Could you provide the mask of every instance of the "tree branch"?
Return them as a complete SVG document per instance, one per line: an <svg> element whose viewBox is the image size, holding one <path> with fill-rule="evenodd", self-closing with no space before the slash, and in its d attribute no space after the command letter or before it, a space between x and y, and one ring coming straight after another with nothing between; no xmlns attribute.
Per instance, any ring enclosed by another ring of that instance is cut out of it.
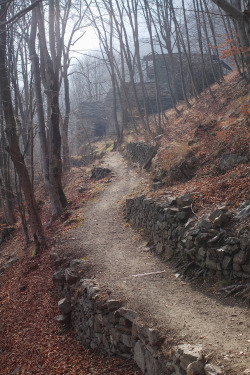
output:
<svg viewBox="0 0 250 375"><path fill-rule="evenodd" d="M235 19L242 22L248 22L249 20L249 18L242 12L230 4L228 1L224 0L212 0L216 5L222 9L228 14Z"/></svg>
<svg viewBox="0 0 250 375"><path fill-rule="evenodd" d="M45 0L38 0L36 1L26 8L20 11L8 20L3 23L0 24L3 26L4 26L15 21L15 22L25 14L29 12L30 11L41 2Z"/></svg>

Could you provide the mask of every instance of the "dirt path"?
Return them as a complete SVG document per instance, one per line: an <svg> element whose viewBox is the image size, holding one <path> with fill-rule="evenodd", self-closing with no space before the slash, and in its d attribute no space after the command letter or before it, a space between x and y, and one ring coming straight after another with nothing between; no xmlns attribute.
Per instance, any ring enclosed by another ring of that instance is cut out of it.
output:
<svg viewBox="0 0 250 375"><path fill-rule="evenodd" d="M70 231L67 236L74 237L74 249L88 260L93 266L92 273L103 285L111 290L113 295L117 295L124 299L129 307L138 312L143 320L150 326L157 326L163 331L167 333L170 340L201 344L206 353L212 353L214 362L223 367L226 374L249 374L246 370L250 370L250 322L248 310L235 304L227 305L218 299L206 296L188 284L175 277L173 270L150 252L143 241L139 240L138 234L125 223L122 213L121 201L123 197L137 190L143 182L142 177L135 170L128 167L118 153L108 153L105 165L111 169L115 175L108 187L95 202L90 205L84 225ZM162 273L149 276L135 277L133 275L157 271L166 271ZM69 246L65 238L64 244Z"/></svg>

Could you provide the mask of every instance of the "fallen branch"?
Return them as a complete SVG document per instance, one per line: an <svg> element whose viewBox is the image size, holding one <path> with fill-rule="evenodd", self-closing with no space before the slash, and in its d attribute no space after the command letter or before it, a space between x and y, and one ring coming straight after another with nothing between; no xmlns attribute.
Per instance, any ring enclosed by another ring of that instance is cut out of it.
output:
<svg viewBox="0 0 250 375"><path fill-rule="evenodd" d="M147 273L140 274L130 275L133 277L137 277L148 276L152 275L165 273L167 271L163 270L165 271L159 271Z"/></svg>

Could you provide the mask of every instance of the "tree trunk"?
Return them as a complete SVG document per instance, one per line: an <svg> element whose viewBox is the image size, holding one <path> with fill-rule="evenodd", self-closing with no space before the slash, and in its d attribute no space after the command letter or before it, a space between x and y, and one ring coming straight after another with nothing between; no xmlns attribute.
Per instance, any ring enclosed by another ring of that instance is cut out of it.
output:
<svg viewBox="0 0 250 375"><path fill-rule="evenodd" d="M8 76L5 63L6 63L6 27L0 24L0 87L2 99L4 116L6 125L6 134L8 142L8 151L16 169L19 177L24 194L28 209L29 209L30 223L32 234L37 246L38 251L41 245L42 247L46 245L45 238L37 206L35 199L33 190L28 171L25 164L23 156L20 150L16 129L16 124L13 110L10 86L8 80ZM7 3L1 5L0 12L0 19L4 22L6 19Z"/></svg>

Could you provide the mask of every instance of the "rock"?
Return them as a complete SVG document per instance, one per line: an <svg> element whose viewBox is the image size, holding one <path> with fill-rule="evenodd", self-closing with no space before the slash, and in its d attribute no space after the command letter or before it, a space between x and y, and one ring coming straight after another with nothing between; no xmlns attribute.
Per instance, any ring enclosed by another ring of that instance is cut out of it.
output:
<svg viewBox="0 0 250 375"><path fill-rule="evenodd" d="M185 228L188 229L192 228L194 225L196 221L195 219L191 218L189 218L185 225Z"/></svg>
<svg viewBox="0 0 250 375"><path fill-rule="evenodd" d="M95 167L91 170L91 173L90 178L94 178L98 180L102 179L107 176L107 175L111 173L111 170L107 168Z"/></svg>
<svg viewBox="0 0 250 375"><path fill-rule="evenodd" d="M75 270L71 268L67 268L64 273L65 275L66 282L71 285L75 283L76 283L79 278L79 277L75 271Z"/></svg>
<svg viewBox="0 0 250 375"><path fill-rule="evenodd" d="M227 212L228 211L226 206L224 206L219 208L218 208L209 215L209 220L213 221L218 218L223 214L226 214Z"/></svg>
<svg viewBox="0 0 250 375"><path fill-rule="evenodd" d="M225 256L222 263L222 268L223 270L232 269L232 265L233 261L232 257L228 256Z"/></svg>
<svg viewBox="0 0 250 375"><path fill-rule="evenodd" d="M121 342L126 346L130 348L133 348L135 344L135 340L133 339L131 335L123 334L121 336Z"/></svg>
<svg viewBox="0 0 250 375"><path fill-rule="evenodd" d="M136 322L138 315L139 314L134 311L129 309L121 308L115 312L115 316L117 314L124 317L125 318L133 323Z"/></svg>
<svg viewBox="0 0 250 375"><path fill-rule="evenodd" d="M160 334L158 330L151 328L147 328L147 330L146 330L149 343L152 346L158 346L163 342L163 338Z"/></svg>
<svg viewBox="0 0 250 375"><path fill-rule="evenodd" d="M247 260L247 253L245 251L241 250L236 254L235 255L233 259L233 262L239 265L240 265L244 264Z"/></svg>
<svg viewBox="0 0 250 375"><path fill-rule="evenodd" d="M222 370L217 366L213 364L206 364L204 368L205 375L222 375Z"/></svg>
<svg viewBox="0 0 250 375"><path fill-rule="evenodd" d="M178 212L176 216L177 220L182 221L184 221L188 218L189 214L188 212Z"/></svg>
<svg viewBox="0 0 250 375"><path fill-rule="evenodd" d="M219 167L221 171L225 171L231 169L237 165L241 163L246 163L248 159L246 156L243 156L232 153L233 154L223 154L221 158L219 163Z"/></svg>
<svg viewBox="0 0 250 375"><path fill-rule="evenodd" d="M245 233L246 234L241 235L240 238L240 245L242 250L246 251L246 252L250 250L250 236Z"/></svg>
<svg viewBox="0 0 250 375"><path fill-rule="evenodd" d="M71 310L71 305L69 301L68 302L66 298L61 299L58 303L58 306L60 310L63 315L66 315L70 313L72 309Z"/></svg>
<svg viewBox="0 0 250 375"><path fill-rule="evenodd" d="M191 206L192 202L191 200L191 196L189 194L185 194L185 195L176 198L177 206L181 208L187 206Z"/></svg>
<svg viewBox="0 0 250 375"><path fill-rule="evenodd" d="M250 263L248 264L242 265L242 268L244 272L250 274Z"/></svg>
<svg viewBox="0 0 250 375"><path fill-rule="evenodd" d="M98 292L99 294L100 289L98 287L90 285L90 286L87 287L87 295L89 299L92 299Z"/></svg>
<svg viewBox="0 0 250 375"><path fill-rule="evenodd" d="M240 243L240 240L236 237L229 237L225 239L225 243L229 245L234 245Z"/></svg>
<svg viewBox="0 0 250 375"><path fill-rule="evenodd" d="M76 268L84 262L84 260L80 259L74 259L70 261L70 268Z"/></svg>
<svg viewBox="0 0 250 375"><path fill-rule="evenodd" d="M110 311L111 312L119 309L120 307L121 309L122 303L122 302L118 300L109 300L107 301L107 305L108 311Z"/></svg>
<svg viewBox="0 0 250 375"><path fill-rule="evenodd" d="M198 223L198 227L203 230L208 230L212 228L212 224L207 215L203 215L199 220Z"/></svg>
<svg viewBox="0 0 250 375"><path fill-rule="evenodd" d="M206 267L209 269L213 270L217 270L217 262L213 260L212 260L207 257L205 263Z"/></svg>
<svg viewBox="0 0 250 375"><path fill-rule="evenodd" d="M235 217L240 221L242 221L250 217L250 202L248 202L250 201L246 202L237 209L237 213Z"/></svg>
<svg viewBox="0 0 250 375"><path fill-rule="evenodd" d="M169 206L172 206L177 204L176 197L167 197L167 202Z"/></svg>
<svg viewBox="0 0 250 375"><path fill-rule="evenodd" d="M65 276L65 275L64 271L60 270L61 271L57 271L53 274L52 279L54 282L62 284L63 283L66 281Z"/></svg>
<svg viewBox="0 0 250 375"><path fill-rule="evenodd" d="M204 368L206 360L205 361L205 356L201 354L197 360L191 363L187 366L187 375L205 375Z"/></svg>
<svg viewBox="0 0 250 375"><path fill-rule="evenodd" d="M177 345L179 346L175 348L175 357L181 361L182 366L185 371L187 367L191 362L192 362L196 361L200 355L202 351L202 345L180 344L182 345Z"/></svg>
<svg viewBox="0 0 250 375"><path fill-rule="evenodd" d="M143 346L140 341L137 341L134 348L134 360L143 373L144 373L146 368L145 355L145 350Z"/></svg>
<svg viewBox="0 0 250 375"><path fill-rule="evenodd" d="M147 372L147 374L154 375L159 375L161 373L160 370L159 362L155 359L153 355L147 350L145 352L145 360Z"/></svg>
<svg viewBox="0 0 250 375"><path fill-rule="evenodd" d="M63 325L66 324L68 324L70 319L69 320L69 315L57 315L55 318L55 320L59 323Z"/></svg>

